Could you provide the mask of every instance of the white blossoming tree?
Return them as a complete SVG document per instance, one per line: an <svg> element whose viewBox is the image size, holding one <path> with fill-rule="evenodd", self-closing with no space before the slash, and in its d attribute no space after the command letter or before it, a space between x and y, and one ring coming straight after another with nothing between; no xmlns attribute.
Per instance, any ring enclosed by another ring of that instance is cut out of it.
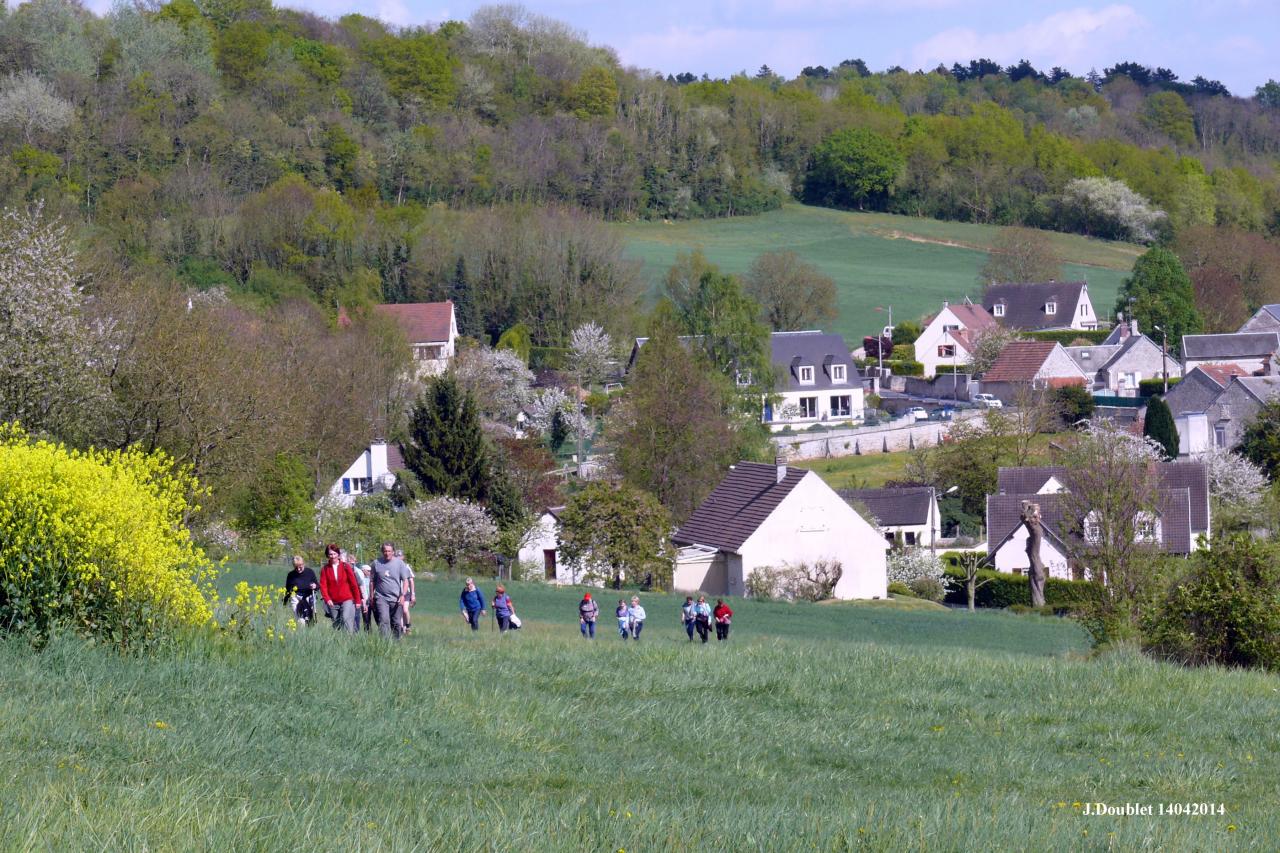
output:
<svg viewBox="0 0 1280 853"><path fill-rule="evenodd" d="M1213 522L1219 530L1247 527L1253 514L1260 508L1267 494L1269 483L1263 471L1250 460L1224 448L1214 448L1200 458L1206 467L1213 510Z"/></svg>
<svg viewBox="0 0 1280 853"><path fill-rule="evenodd" d="M58 96L46 80L33 72L23 72L17 75L12 74L0 84L0 124L18 128L21 132L26 143L31 144L38 133L53 134L65 129L70 123L75 113L72 104Z"/></svg>
<svg viewBox="0 0 1280 853"><path fill-rule="evenodd" d="M511 424L528 403L533 375L518 354L511 350L480 346L461 349L453 361L451 368L460 385L471 393L483 415L491 420Z"/></svg>
<svg viewBox="0 0 1280 853"><path fill-rule="evenodd" d="M918 547L908 547L891 549L887 556L887 569L888 581L909 584L921 578L925 578L941 581L944 576L944 567L942 561L930 550Z"/></svg>
<svg viewBox="0 0 1280 853"><path fill-rule="evenodd" d="M411 532L423 543L425 552L432 558L440 560L452 571L460 564L479 559L497 545L498 531L497 526L484 508L477 504L442 496L415 503L408 511Z"/></svg>
<svg viewBox="0 0 1280 853"><path fill-rule="evenodd" d="M66 227L56 220L46 222L40 209L30 210L7 209L0 216L0 327L5 331L0 337L0 421L17 420L32 430L53 432L65 436L91 413L89 404L101 389L94 372L98 359L98 332L84 320L84 297L76 280L75 255Z"/></svg>
<svg viewBox="0 0 1280 853"><path fill-rule="evenodd" d="M581 405L575 402L563 389L552 386L533 396L528 407L529 425L544 436L552 433L558 414L567 436L573 438L590 436L591 432L591 421L583 411Z"/></svg>
<svg viewBox="0 0 1280 853"><path fill-rule="evenodd" d="M609 361L613 356L613 343L609 335L600 326L593 322L589 322L574 329L570 339L570 366L584 388L588 388L593 384L602 381Z"/></svg>
<svg viewBox="0 0 1280 853"><path fill-rule="evenodd" d="M1086 234L1151 243L1156 239L1158 228L1167 217L1164 212L1152 206L1147 200L1120 181L1102 177L1077 178L1068 183L1064 190L1061 202L1065 212Z"/></svg>

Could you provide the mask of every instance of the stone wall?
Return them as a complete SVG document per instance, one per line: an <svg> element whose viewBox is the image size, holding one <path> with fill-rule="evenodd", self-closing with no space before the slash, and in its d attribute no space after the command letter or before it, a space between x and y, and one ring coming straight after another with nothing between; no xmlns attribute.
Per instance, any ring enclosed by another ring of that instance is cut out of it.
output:
<svg viewBox="0 0 1280 853"><path fill-rule="evenodd" d="M915 448L935 446L950 429L952 421L917 422L903 418L886 425L820 432L802 432L789 435L777 435L771 436L779 454L790 460L829 458L911 450ZM957 419L982 416L980 412L966 411L955 414Z"/></svg>

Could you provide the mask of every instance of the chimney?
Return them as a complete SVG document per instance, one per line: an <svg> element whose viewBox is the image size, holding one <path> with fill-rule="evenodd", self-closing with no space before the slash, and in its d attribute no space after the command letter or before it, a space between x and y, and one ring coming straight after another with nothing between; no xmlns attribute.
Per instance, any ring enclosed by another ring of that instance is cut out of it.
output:
<svg viewBox="0 0 1280 853"><path fill-rule="evenodd" d="M1130 331L1131 335L1136 336L1139 334L1139 327L1138 322L1136 318L1129 321Z"/></svg>
<svg viewBox="0 0 1280 853"><path fill-rule="evenodd" d="M776 483L781 484L785 478L787 473L787 467L785 457L779 455L775 457L776 473Z"/></svg>

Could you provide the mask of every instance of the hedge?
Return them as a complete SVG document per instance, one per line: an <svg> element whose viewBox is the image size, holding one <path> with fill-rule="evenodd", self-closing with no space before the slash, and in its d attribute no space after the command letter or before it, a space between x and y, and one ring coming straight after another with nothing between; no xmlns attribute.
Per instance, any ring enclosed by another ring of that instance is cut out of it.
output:
<svg viewBox="0 0 1280 853"><path fill-rule="evenodd" d="M1025 333L1025 337L1031 340L1054 341L1066 346L1079 339L1089 340L1094 345L1100 345L1111 333L1111 329L1085 330L1067 329L1065 330L1035 331Z"/></svg>
<svg viewBox="0 0 1280 853"><path fill-rule="evenodd" d="M976 607L1006 608L1016 604L1029 606L1031 602L1028 576L1003 573L990 570L981 570L978 579L988 581L976 589L975 602ZM1054 608L1075 609L1098 600L1102 592L1101 587L1094 582L1083 580L1064 580L1050 577L1046 582L1045 595L1046 605ZM945 601L949 604L966 606L968 601L964 575L960 569L949 566L945 570L948 589Z"/></svg>
<svg viewBox="0 0 1280 853"><path fill-rule="evenodd" d="M1161 378L1143 379L1139 381L1139 397L1146 398L1162 394L1164 387L1164 380ZM1171 389L1181 381L1181 377L1174 377L1170 376L1168 380L1168 384Z"/></svg>
<svg viewBox="0 0 1280 853"><path fill-rule="evenodd" d="M920 362L914 361L885 360L883 363L884 367L889 368L893 374L901 376L922 376L924 367Z"/></svg>

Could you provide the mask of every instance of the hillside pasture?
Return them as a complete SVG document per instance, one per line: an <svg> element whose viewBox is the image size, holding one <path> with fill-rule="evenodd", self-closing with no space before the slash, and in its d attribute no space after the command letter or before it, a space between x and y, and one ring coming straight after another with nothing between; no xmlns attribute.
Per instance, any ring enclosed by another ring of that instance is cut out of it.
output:
<svg viewBox="0 0 1280 853"><path fill-rule="evenodd" d="M626 255L643 262L643 274L655 292L678 253L699 249L727 272L742 273L765 251L790 249L837 281L839 318L832 329L854 343L887 323L888 313L875 310L893 305L895 321L914 320L937 311L944 300L955 301L978 294L977 273L998 230L996 226L949 222L878 213L834 210L791 203L782 209L757 216L695 221L629 223L615 226L626 241ZM1104 241L1074 235L1050 233L1050 240L1065 260L1067 278L1087 280L1098 316L1109 319L1121 282L1143 249L1136 245Z"/></svg>
<svg viewBox="0 0 1280 853"><path fill-rule="evenodd" d="M1090 659L1082 630L1066 620L1001 613L904 612L877 606L740 603L730 643L689 644L678 626L675 597L645 596L650 622L641 643L620 641L606 615L616 595L604 591L600 637L592 644L578 637L574 605L581 590L513 585L527 628L513 635L469 631L457 614L458 582L423 583L414 634L399 644L341 636L324 626L250 646L204 641L153 658L131 657L64 638L38 653L16 638L0 642L0 849L285 850L335 841L359 850L997 850L1266 849L1280 833L1274 782L1280 764L1280 713L1275 676L1214 670L1188 671L1122 653ZM1084 817L1083 803L1222 803L1227 814L1201 817ZM282 575L276 567L236 569L228 579Z"/></svg>

